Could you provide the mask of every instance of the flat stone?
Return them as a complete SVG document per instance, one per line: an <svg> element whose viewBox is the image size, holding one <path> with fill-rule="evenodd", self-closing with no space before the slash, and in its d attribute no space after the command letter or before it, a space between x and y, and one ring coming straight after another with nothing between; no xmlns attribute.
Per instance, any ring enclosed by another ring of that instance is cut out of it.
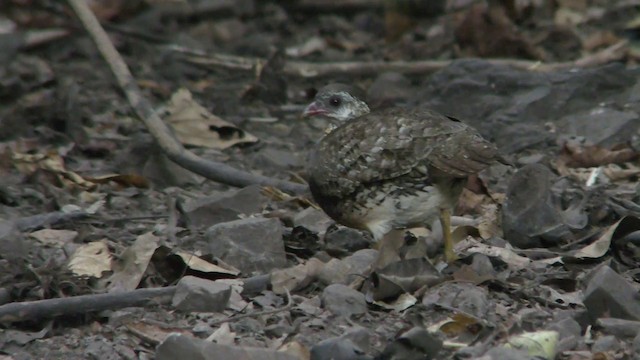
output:
<svg viewBox="0 0 640 360"><path fill-rule="evenodd" d="M360 347L349 338L341 336L327 339L319 342L311 348L311 360L323 360L327 359L338 360L366 360L373 359L373 357L366 355Z"/></svg>
<svg viewBox="0 0 640 360"><path fill-rule="evenodd" d="M358 251L351 255L342 259L330 259L320 271L318 275L319 280L326 285L340 283L345 285L350 283L369 269L378 256L378 251L373 249L364 249Z"/></svg>
<svg viewBox="0 0 640 360"><path fill-rule="evenodd" d="M367 305L365 295L345 285L339 284L332 284L325 288L321 296L322 306L334 314L343 316L360 315L367 312Z"/></svg>
<svg viewBox="0 0 640 360"><path fill-rule="evenodd" d="M429 290L424 295L422 301L422 305L429 306L437 304L444 305L449 308L460 310L462 312L467 313L479 318L486 318L490 310L494 307L489 300L487 291L483 288L469 283L456 283L450 282ZM464 297L459 295L464 293Z"/></svg>
<svg viewBox="0 0 640 360"><path fill-rule="evenodd" d="M593 353L602 352L614 352L620 349L621 345L619 341L615 336L611 335L607 335L605 336L601 336L595 340L591 348Z"/></svg>
<svg viewBox="0 0 640 360"><path fill-rule="evenodd" d="M178 310L186 312L220 312L225 309L229 301L231 294L231 285L223 283L190 276L184 276L178 283L172 301L172 305Z"/></svg>
<svg viewBox="0 0 640 360"><path fill-rule="evenodd" d="M640 334L640 321L627 320L614 318L601 318L596 321L596 325L601 328L604 333L608 334L613 335L619 338L632 338L639 334Z"/></svg>
<svg viewBox="0 0 640 360"><path fill-rule="evenodd" d="M404 359L408 360L431 359L437 359L438 354L442 348L443 342L435 335L429 332L425 329L421 327L414 327L403 333L386 347L382 353L381 358L386 359Z"/></svg>
<svg viewBox="0 0 640 360"><path fill-rule="evenodd" d="M242 215L249 215L259 213L268 199L262 193L261 187L257 185L252 185L238 190L231 190L189 202L184 205L185 214L184 215L189 226L198 228L211 226L219 223L237 220Z"/></svg>
<svg viewBox="0 0 640 360"><path fill-rule="evenodd" d="M173 333L169 335L156 349L155 359L160 360L173 360L178 359L201 360L232 359L250 359L273 360L297 360L295 356L274 350L254 347L241 347L237 346L223 345L195 338L185 335Z"/></svg>
<svg viewBox="0 0 640 360"><path fill-rule="evenodd" d="M250 274L254 272L266 273L276 268L280 268L286 266L286 258L283 239L283 227L278 219L270 218L249 218L217 224L209 228L205 234L211 254L236 267L246 274Z"/></svg>
<svg viewBox="0 0 640 360"><path fill-rule="evenodd" d="M325 249L329 254L342 255L346 253L351 253L363 249L369 248L372 243L372 240L370 236L366 236L362 231L342 226L335 225L329 227L326 232L324 238L326 249Z"/></svg>
<svg viewBox="0 0 640 360"><path fill-rule="evenodd" d="M323 211L312 207L309 207L297 213L296 214L293 219L293 225L297 227L297 226L301 226L314 232L319 234L324 233L327 229L333 222Z"/></svg>
<svg viewBox="0 0 640 360"><path fill-rule="evenodd" d="M554 204L551 186L555 176L547 167L541 164L530 164L518 170L511 179L507 191L507 197L504 204L502 214L502 221L505 239L512 245L521 248L541 247L555 244L570 230L564 223L560 212Z"/></svg>
<svg viewBox="0 0 640 360"><path fill-rule="evenodd" d="M604 265L594 270L590 275L584 295L583 302L587 309L593 322L600 317L609 317L630 320L640 320L640 303L637 298L637 291L621 276L608 266Z"/></svg>
<svg viewBox="0 0 640 360"><path fill-rule="evenodd" d="M558 321L553 321L547 328L547 330L557 331L559 335L559 339L557 347L557 353L574 349L578 343L578 341L581 337L582 333L582 330L579 323L575 320L571 318L565 318Z"/></svg>

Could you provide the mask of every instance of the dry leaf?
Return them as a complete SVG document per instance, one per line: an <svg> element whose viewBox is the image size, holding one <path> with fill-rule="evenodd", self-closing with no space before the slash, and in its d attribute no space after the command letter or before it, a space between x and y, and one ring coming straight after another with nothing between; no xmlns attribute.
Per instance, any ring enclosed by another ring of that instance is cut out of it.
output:
<svg viewBox="0 0 640 360"><path fill-rule="evenodd" d="M32 175L39 171L43 171L54 176L58 183L57 185L68 187L77 186L87 189L93 189L96 185L86 180L81 176L74 172L66 170L62 156L54 152L44 154L29 154L13 153L12 159L16 168L22 173L28 175Z"/></svg>
<svg viewBox="0 0 640 360"><path fill-rule="evenodd" d="M103 184L111 182L114 182L122 186L128 187L131 186L139 188L148 188L150 185L148 180L144 177L139 175L133 174L107 174L102 176L92 177L87 177L86 180L97 184Z"/></svg>
<svg viewBox="0 0 640 360"><path fill-rule="evenodd" d="M102 273L106 271L111 271L112 261L112 257L108 248L106 241L102 240L86 244L76 249L69 262L68 267L75 274L81 276L92 276L98 278L102 277Z"/></svg>
<svg viewBox="0 0 640 360"><path fill-rule="evenodd" d="M73 241L77 237L78 233L77 231L67 230L44 229L33 232L28 235L44 244L57 246L59 247L67 243Z"/></svg>
<svg viewBox="0 0 640 360"><path fill-rule="evenodd" d="M639 156L638 152L627 146L620 146L610 149L606 149L596 145L585 145L574 142L566 142L563 146L562 152L560 156L568 167L595 167L605 165L612 163L622 163L634 160Z"/></svg>
<svg viewBox="0 0 640 360"><path fill-rule="evenodd" d="M189 91L185 89L179 89L171 98L167 107L165 121L172 126L178 139L185 144L220 149L225 149L239 143L253 143L258 140L256 137L212 114L206 109L195 101Z"/></svg>
<svg viewBox="0 0 640 360"><path fill-rule="evenodd" d="M128 291L134 290L138 287L139 283L147 268L150 260L158 246L160 239L151 233L147 233L137 237L134 243L124 251L113 267L114 272L112 276L105 280L109 292Z"/></svg>

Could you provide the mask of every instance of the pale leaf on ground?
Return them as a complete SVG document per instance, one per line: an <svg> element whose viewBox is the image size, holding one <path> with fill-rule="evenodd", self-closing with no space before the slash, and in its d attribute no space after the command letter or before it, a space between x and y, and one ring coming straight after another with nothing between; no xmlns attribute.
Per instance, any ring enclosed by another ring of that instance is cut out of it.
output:
<svg viewBox="0 0 640 360"><path fill-rule="evenodd" d="M69 269L75 274L81 276L92 276L97 278L101 277L103 272L111 270L112 257L108 248L106 241L96 241L81 246L75 251L68 264Z"/></svg>

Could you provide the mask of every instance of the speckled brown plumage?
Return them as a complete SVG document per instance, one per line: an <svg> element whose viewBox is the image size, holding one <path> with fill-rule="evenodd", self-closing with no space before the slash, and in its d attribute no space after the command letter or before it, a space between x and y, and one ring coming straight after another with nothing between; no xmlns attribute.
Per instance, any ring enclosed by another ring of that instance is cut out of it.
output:
<svg viewBox="0 0 640 360"><path fill-rule="evenodd" d="M369 230L377 241L391 229L431 224L438 217L441 210L451 210L455 205L468 176L484 169L499 157L495 146L481 137L477 131L461 122L430 110L395 108L388 108L345 120L322 139L312 151L308 163L309 185L314 198L326 213L338 222L351 227ZM330 107L320 94L310 107L314 115ZM332 107L349 106L348 101L337 102L334 98L328 98L339 104ZM321 115L331 116L329 109Z"/></svg>

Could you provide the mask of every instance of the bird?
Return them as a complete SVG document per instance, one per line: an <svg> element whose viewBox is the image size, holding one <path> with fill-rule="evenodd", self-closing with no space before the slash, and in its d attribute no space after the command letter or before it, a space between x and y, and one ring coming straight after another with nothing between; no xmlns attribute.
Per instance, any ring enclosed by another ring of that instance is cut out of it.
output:
<svg viewBox="0 0 640 360"><path fill-rule="evenodd" d="M456 260L451 233L451 214L470 175L476 174L502 158L496 145L482 137L477 130L457 119L425 108L409 108L394 106L371 110L364 99L362 89L346 84L334 83L321 88L302 113L303 117L324 117L332 124L311 150L307 162L307 181L313 199L328 216L342 225L370 232L375 242L379 242L392 230L423 226L431 227L439 220L443 230L445 260L449 263Z"/></svg>

